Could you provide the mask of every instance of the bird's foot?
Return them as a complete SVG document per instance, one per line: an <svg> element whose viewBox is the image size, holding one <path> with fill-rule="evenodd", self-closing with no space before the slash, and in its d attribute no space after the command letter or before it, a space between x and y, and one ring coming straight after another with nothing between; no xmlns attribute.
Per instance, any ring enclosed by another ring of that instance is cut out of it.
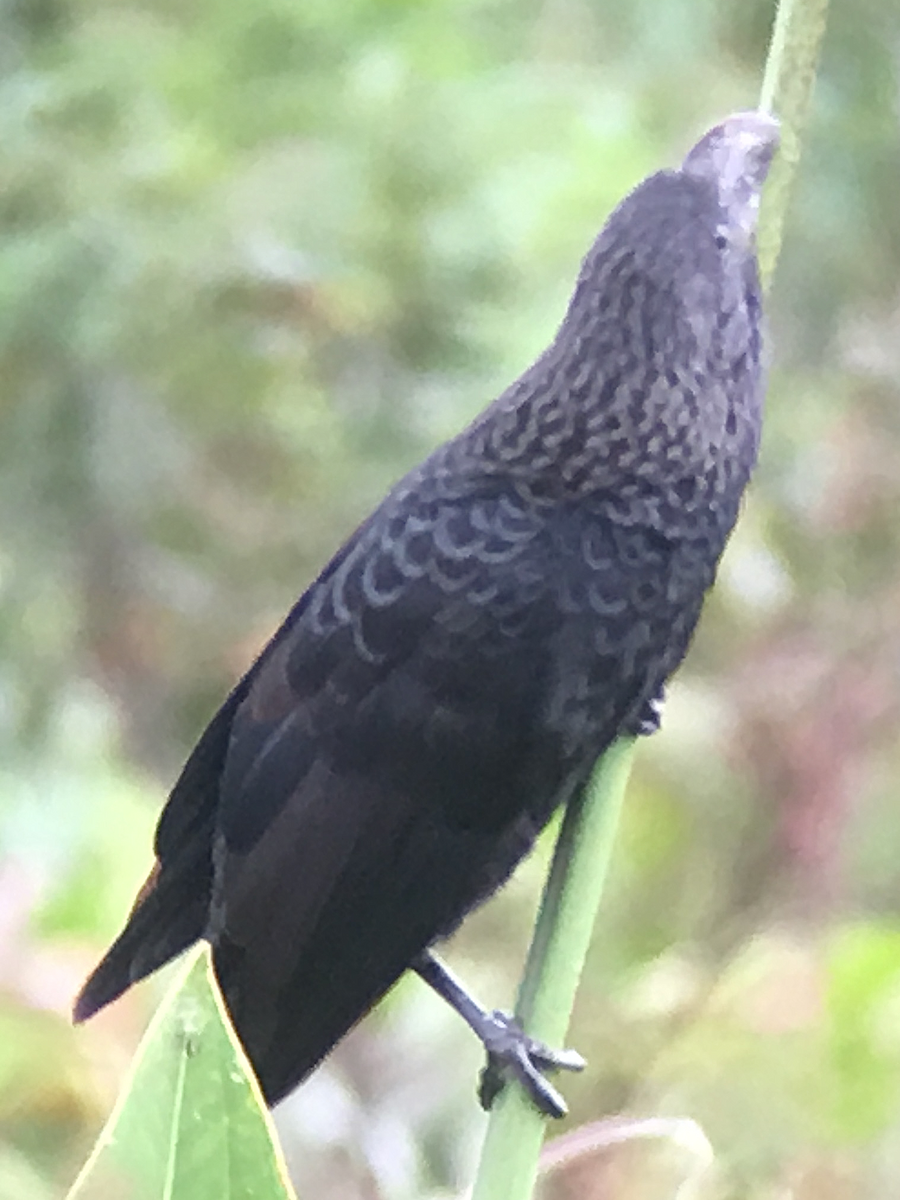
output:
<svg viewBox="0 0 900 1200"><path fill-rule="evenodd" d="M627 732L634 736L649 736L657 732L660 728L665 699L665 692L661 689L658 695L647 701L639 711L630 726Z"/></svg>
<svg viewBox="0 0 900 1200"><path fill-rule="evenodd" d="M512 1017L498 1011L491 1012L478 1003L461 982L431 950L425 950L412 962L413 970L459 1013L477 1036L487 1051L488 1061L480 1079L479 1098L483 1108L489 1109L509 1078L516 1078L542 1114L559 1118L567 1114L567 1107L561 1095L545 1077L544 1072L559 1070L581 1071L586 1065L581 1055L571 1050L556 1051L528 1036Z"/></svg>
<svg viewBox="0 0 900 1200"><path fill-rule="evenodd" d="M549 1082L544 1073L557 1070L582 1071L586 1064L584 1058L574 1050L554 1050L527 1035L512 1017L498 1010L489 1014L480 1035L488 1054L488 1062L481 1074L478 1098L483 1108L489 1109L510 1077L516 1079L542 1114L559 1119L567 1114L568 1108L560 1092Z"/></svg>

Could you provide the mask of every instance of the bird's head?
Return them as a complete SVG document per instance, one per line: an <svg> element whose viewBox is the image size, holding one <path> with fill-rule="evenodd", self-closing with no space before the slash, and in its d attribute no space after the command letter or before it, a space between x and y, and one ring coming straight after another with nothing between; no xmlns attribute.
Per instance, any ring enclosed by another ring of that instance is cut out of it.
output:
<svg viewBox="0 0 900 1200"><path fill-rule="evenodd" d="M731 240L737 239L745 245L756 231L761 191L779 142L779 125L776 118L762 111L748 111L734 114L712 128L698 141L685 158L680 172L686 176L715 184L723 216L722 231Z"/></svg>

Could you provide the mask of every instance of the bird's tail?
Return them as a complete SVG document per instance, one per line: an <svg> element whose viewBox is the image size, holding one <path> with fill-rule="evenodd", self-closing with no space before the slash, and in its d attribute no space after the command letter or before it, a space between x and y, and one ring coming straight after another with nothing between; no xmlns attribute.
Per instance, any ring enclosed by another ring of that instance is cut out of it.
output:
<svg viewBox="0 0 900 1200"><path fill-rule="evenodd" d="M84 1021L117 998L133 984L149 975L203 936L207 924L211 867L208 857L198 846L182 860L163 869L157 862L140 892L125 927L86 982L75 1002L72 1016L76 1022Z"/></svg>

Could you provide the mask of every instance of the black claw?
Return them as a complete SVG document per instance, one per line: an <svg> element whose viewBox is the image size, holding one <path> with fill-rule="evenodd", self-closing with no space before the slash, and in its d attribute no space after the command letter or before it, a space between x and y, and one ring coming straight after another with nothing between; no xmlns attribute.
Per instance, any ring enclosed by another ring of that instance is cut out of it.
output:
<svg viewBox="0 0 900 1200"><path fill-rule="evenodd" d="M479 1090L479 1101L486 1110L490 1108L509 1078L515 1078L525 1090L541 1113L549 1117L560 1118L567 1114L568 1108L561 1094L546 1078L542 1072L560 1070L580 1071L585 1067L585 1059L574 1050L554 1050L528 1036L511 1017L501 1012L490 1013L491 1027L484 1039L488 1054L488 1062L481 1075Z"/></svg>
<svg viewBox="0 0 900 1200"><path fill-rule="evenodd" d="M502 1091L505 1085L505 1079L501 1068L494 1058L488 1056L487 1062L480 1074L477 1094L480 1105L486 1111L490 1111L494 1102Z"/></svg>

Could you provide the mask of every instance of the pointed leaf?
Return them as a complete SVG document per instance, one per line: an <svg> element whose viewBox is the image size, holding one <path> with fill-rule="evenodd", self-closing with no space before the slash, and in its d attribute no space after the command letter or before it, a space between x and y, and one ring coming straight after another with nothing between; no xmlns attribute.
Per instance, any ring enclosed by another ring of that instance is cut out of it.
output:
<svg viewBox="0 0 900 1200"><path fill-rule="evenodd" d="M137 1052L128 1081L90 1157L68 1195L71 1200L294 1200L272 1123L244 1053L232 1029L212 971L209 948L205 944L191 954L185 968L153 1018Z"/></svg>

